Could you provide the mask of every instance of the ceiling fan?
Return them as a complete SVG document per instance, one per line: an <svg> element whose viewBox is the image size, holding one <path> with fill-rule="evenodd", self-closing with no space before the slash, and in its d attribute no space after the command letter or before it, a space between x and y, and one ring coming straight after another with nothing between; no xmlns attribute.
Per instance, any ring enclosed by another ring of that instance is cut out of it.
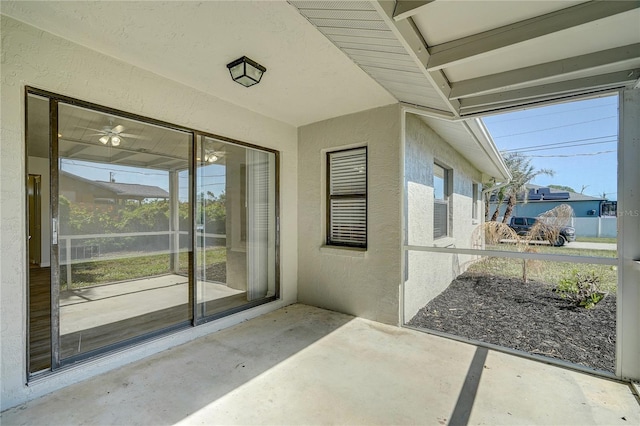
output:
<svg viewBox="0 0 640 426"><path fill-rule="evenodd" d="M204 162L213 163L217 161L222 158L225 154L225 152L223 151L205 150L204 161ZM200 158L197 159L200 160Z"/></svg>
<svg viewBox="0 0 640 426"><path fill-rule="evenodd" d="M115 147L119 146L122 141L124 141L124 138L137 138L142 139L142 137L133 134L123 133L125 129L123 125L117 125L112 127L113 123L112 122L109 126L105 126L101 129L88 129L98 132L90 136L102 136L98 139L102 144L106 145L110 144L110 145Z"/></svg>

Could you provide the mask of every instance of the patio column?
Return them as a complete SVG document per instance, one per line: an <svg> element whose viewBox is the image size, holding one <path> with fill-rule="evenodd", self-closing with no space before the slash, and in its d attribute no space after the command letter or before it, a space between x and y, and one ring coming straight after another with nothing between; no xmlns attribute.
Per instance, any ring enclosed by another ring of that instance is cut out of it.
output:
<svg viewBox="0 0 640 426"><path fill-rule="evenodd" d="M173 170L169 172L169 229L170 233L169 240L170 262L170 271L174 273L179 272L179 191L179 176L177 171Z"/></svg>
<svg viewBox="0 0 640 426"><path fill-rule="evenodd" d="M640 380L640 193L639 189L640 181L640 119L640 89L622 91L620 95L619 132L620 141L618 159L619 164L618 195L618 250L619 262L618 266L617 323L616 374L623 378Z"/></svg>

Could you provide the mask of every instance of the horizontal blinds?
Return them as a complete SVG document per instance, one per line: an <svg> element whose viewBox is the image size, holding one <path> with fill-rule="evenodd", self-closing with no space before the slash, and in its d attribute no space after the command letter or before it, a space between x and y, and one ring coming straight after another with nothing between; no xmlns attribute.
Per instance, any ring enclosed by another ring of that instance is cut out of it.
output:
<svg viewBox="0 0 640 426"><path fill-rule="evenodd" d="M442 202L437 199L434 203L434 238L442 237L447 235L448 223L448 207L447 202Z"/></svg>
<svg viewBox="0 0 640 426"><path fill-rule="evenodd" d="M366 194L366 149L362 148L358 149L338 152L330 154L330 195L339 195Z"/></svg>
<svg viewBox="0 0 640 426"><path fill-rule="evenodd" d="M329 244L335 244L366 247L367 237L367 198L366 147L351 150L329 153L329 197L330 201L329 210Z"/></svg>
<svg viewBox="0 0 640 426"><path fill-rule="evenodd" d="M358 199L331 199L330 237L331 242L345 244L362 245L366 245L366 233L367 229L366 216L366 199L362 198Z"/></svg>

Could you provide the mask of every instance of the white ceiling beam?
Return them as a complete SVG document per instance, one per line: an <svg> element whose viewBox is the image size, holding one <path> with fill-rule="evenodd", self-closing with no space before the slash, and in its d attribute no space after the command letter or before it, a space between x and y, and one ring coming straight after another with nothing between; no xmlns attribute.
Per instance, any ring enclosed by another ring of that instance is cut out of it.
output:
<svg viewBox="0 0 640 426"><path fill-rule="evenodd" d="M574 94L565 94L561 98L549 96L525 103L521 102L516 102L500 104L499 107L488 108L484 107L467 108L459 120L467 120L473 118L483 118L489 116L503 114L507 112L517 112L531 109L533 106L538 107L542 106L553 105L603 97L611 96L611 91L604 89L591 92L586 92Z"/></svg>
<svg viewBox="0 0 640 426"><path fill-rule="evenodd" d="M82 151L88 148L88 146L84 145L76 145L64 153L62 156L66 158L70 158ZM59 140L63 140L62 138Z"/></svg>
<svg viewBox="0 0 640 426"><path fill-rule="evenodd" d="M427 5L436 0L397 0L396 3L393 15L393 19L397 21L410 17L422 11Z"/></svg>
<svg viewBox="0 0 640 426"><path fill-rule="evenodd" d="M430 56L425 43L419 32L411 20L404 19L397 22L393 20L393 15L395 7L395 1L391 0L376 0L371 3L388 26L394 33L407 52L414 60L419 67L421 71L438 94L446 106L456 117L459 116L459 102L456 100L449 100L450 85L447 79L442 71L428 72L427 66Z"/></svg>
<svg viewBox="0 0 640 426"><path fill-rule="evenodd" d="M633 69L624 71L616 72L555 83L546 84L533 87L510 91L473 97L460 100L462 115L473 112L477 112L483 109L488 110L534 101L536 102L559 97L563 95L575 95L586 92L595 92L599 90L618 88L631 85L640 77L640 69Z"/></svg>
<svg viewBox="0 0 640 426"><path fill-rule="evenodd" d="M172 162L176 159L170 157L166 157L162 156L164 157L156 158L154 159L145 163L145 166L151 167L160 165L165 163Z"/></svg>
<svg viewBox="0 0 640 426"><path fill-rule="evenodd" d="M451 84L450 98L457 99L499 91L503 89L561 75L590 69L605 65L613 64L640 58L640 43L601 51L514 70L457 82Z"/></svg>
<svg viewBox="0 0 640 426"><path fill-rule="evenodd" d="M114 155L110 157L111 162L118 162L122 160L132 156L136 154L136 152L124 151L125 152L121 152Z"/></svg>
<svg viewBox="0 0 640 426"><path fill-rule="evenodd" d="M427 68L429 71L440 70L450 65L464 62L483 54L529 40L605 18L640 7L640 1L635 0L631 1L593 1L566 8L561 10L463 38L431 47L430 51L431 57Z"/></svg>
<svg viewBox="0 0 640 426"><path fill-rule="evenodd" d="M419 115L440 119L451 121L455 118L453 114L449 112L426 107L405 102L399 102L404 111Z"/></svg>

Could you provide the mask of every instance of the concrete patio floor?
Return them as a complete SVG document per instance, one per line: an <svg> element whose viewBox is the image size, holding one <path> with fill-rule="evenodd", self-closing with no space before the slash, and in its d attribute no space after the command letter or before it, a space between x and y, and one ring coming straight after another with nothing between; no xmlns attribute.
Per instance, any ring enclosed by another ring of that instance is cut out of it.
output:
<svg viewBox="0 0 640 426"><path fill-rule="evenodd" d="M459 425L463 424L640 425L640 406L629 385L407 329L399 328L299 304L290 306L71 386L4 412L0 417L1 425L41 425L103 424L126 425L207 424L356 424L360 425L383 424Z"/></svg>

